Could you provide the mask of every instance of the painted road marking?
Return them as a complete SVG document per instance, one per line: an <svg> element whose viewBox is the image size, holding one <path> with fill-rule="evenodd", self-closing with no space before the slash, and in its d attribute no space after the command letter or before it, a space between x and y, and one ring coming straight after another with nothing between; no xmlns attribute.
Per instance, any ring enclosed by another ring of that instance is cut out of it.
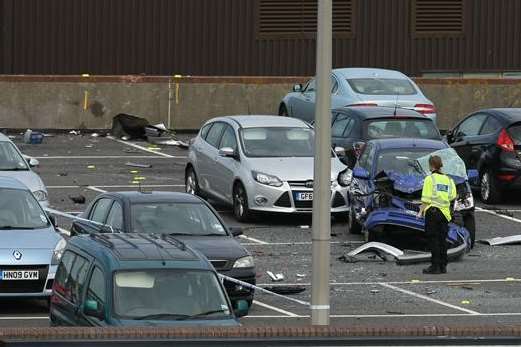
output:
<svg viewBox="0 0 521 347"><path fill-rule="evenodd" d="M493 211L484 209L476 206L475 208L477 212L478 211L483 212L503 218L507 220L519 223L521 223L521 220L512 217L497 213Z"/></svg>
<svg viewBox="0 0 521 347"><path fill-rule="evenodd" d="M185 187L185 185L183 184L158 184L156 185L153 184L149 185L141 185L142 188L160 188L181 187ZM95 186L91 186L89 187L100 188L136 188L139 186L137 185L97 185ZM64 185L60 186L48 186L45 188L50 189L69 189L88 188L89 186L67 185Z"/></svg>
<svg viewBox="0 0 521 347"><path fill-rule="evenodd" d="M241 243L241 245L246 246L258 246L262 245L269 246L283 246L312 245L312 242L265 242L261 244L257 243ZM331 241L330 244L362 244L367 243L364 241L340 241Z"/></svg>
<svg viewBox="0 0 521 347"><path fill-rule="evenodd" d="M417 298L421 299L434 303L447 307L464 312L469 314L476 315L480 315L480 313L472 310L467 309L439 300L420 294L401 288L385 283L380 283L380 285L386 288L403 293L403 294L407 294Z"/></svg>
<svg viewBox="0 0 521 347"><path fill-rule="evenodd" d="M0 316L0 320L49 320L49 317L47 316Z"/></svg>
<svg viewBox="0 0 521 347"><path fill-rule="evenodd" d="M417 317L429 318L430 317L466 317L464 318L473 317L504 317L513 316L511 317L521 316L521 313L510 313L482 313L477 316L475 314L461 313L453 313L431 314L428 313L424 314L376 314L346 315L338 314L340 315L332 314L329 316L332 318L384 318ZM261 319L266 318L281 318L285 319L296 318L310 318L310 315L297 315L293 316L271 315L246 315L248 316L241 317L241 319L246 318Z"/></svg>
<svg viewBox="0 0 521 347"><path fill-rule="evenodd" d="M254 242L254 243L263 245L267 245L268 243L265 242L257 239L255 238L249 237L245 235L240 235L239 237L243 239L244 239Z"/></svg>
<svg viewBox="0 0 521 347"><path fill-rule="evenodd" d="M138 156L140 155L134 156L118 156L114 155L100 156L90 156L86 155L88 156L45 156L33 157L31 158L40 159L81 159L135 159L163 159L166 157L162 156L144 156L146 155Z"/></svg>
<svg viewBox="0 0 521 347"><path fill-rule="evenodd" d="M156 155L162 156L168 158L172 158L185 159L189 158L186 156L174 156L164 153L157 151L152 150L142 146L129 142L117 139L111 136L107 136L107 138L116 142L147 152L152 153Z"/></svg>
<svg viewBox="0 0 521 347"><path fill-rule="evenodd" d="M363 285L379 285L383 283L388 284L396 285L415 284L417 285L422 284L446 284L455 283L459 284L478 283L495 283L512 282L517 283L521 282L521 279L485 279L463 280L442 280L414 281L400 281L378 282L331 282L330 285L335 286ZM261 283L257 286L310 286L312 283Z"/></svg>
<svg viewBox="0 0 521 347"><path fill-rule="evenodd" d="M254 305L258 305L265 308L281 313L287 316L288 317L297 317L299 316L293 313L276 307L254 300L253 303Z"/></svg>

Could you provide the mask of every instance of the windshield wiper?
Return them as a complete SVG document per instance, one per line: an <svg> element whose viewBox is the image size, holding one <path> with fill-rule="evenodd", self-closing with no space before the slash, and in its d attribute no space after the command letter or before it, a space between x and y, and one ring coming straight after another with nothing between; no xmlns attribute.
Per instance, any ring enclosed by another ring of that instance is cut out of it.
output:
<svg viewBox="0 0 521 347"><path fill-rule="evenodd" d="M20 168L16 167L18 168L4 168L0 169L0 171L26 171L29 169L25 168Z"/></svg>
<svg viewBox="0 0 521 347"><path fill-rule="evenodd" d="M10 226L0 226L0 230L33 230L38 229L35 227L28 227Z"/></svg>
<svg viewBox="0 0 521 347"><path fill-rule="evenodd" d="M160 313L156 314L152 314L134 318L132 319L137 320L150 320L168 318L174 318L177 320L182 319L189 318L192 316L182 314L168 313Z"/></svg>
<svg viewBox="0 0 521 347"><path fill-rule="evenodd" d="M178 232L174 232L172 233L168 233L168 235L174 236L178 235L176 236L194 236L194 234L192 233L186 233Z"/></svg>
<svg viewBox="0 0 521 347"><path fill-rule="evenodd" d="M216 313L222 313L227 312L229 311L224 309L221 309L217 310L213 310L199 313L194 315L188 316L188 315L184 317L177 319L180 320L186 320L208 315Z"/></svg>

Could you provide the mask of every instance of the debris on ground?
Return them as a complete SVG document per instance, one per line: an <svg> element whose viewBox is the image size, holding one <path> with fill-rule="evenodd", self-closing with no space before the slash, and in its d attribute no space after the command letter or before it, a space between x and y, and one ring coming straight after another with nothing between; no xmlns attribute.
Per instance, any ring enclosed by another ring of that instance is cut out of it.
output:
<svg viewBox="0 0 521 347"><path fill-rule="evenodd" d="M498 237L487 239L478 240L477 242L478 242L492 246L501 245L505 245L520 244L521 242L521 235L511 235L513 236L502 237Z"/></svg>
<svg viewBox="0 0 521 347"><path fill-rule="evenodd" d="M80 194L75 196L69 195L69 199L75 203L76 204L85 204L86 200L85 196L84 196Z"/></svg>
<svg viewBox="0 0 521 347"><path fill-rule="evenodd" d="M92 148L95 146L91 144L87 145L83 146L86 148Z"/></svg>
<svg viewBox="0 0 521 347"><path fill-rule="evenodd" d="M124 164L129 167L146 168L150 168L153 166L149 164L144 164L129 162L128 162Z"/></svg>
<svg viewBox="0 0 521 347"><path fill-rule="evenodd" d="M278 282L284 280L284 275L279 273L278 274L274 274L274 273L270 271L266 271L266 272L270 278L273 282Z"/></svg>
<svg viewBox="0 0 521 347"><path fill-rule="evenodd" d="M470 304L471 303L470 300L463 300L462 299L461 304L466 305Z"/></svg>
<svg viewBox="0 0 521 347"><path fill-rule="evenodd" d="M93 133L92 132L91 137L96 138L100 136L98 133Z"/></svg>
<svg viewBox="0 0 521 347"><path fill-rule="evenodd" d="M436 293L438 292L435 290L429 289L431 288L426 288L425 293L427 295L432 295Z"/></svg>
<svg viewBox="0 0 521 347"><path fill-rule="evenodd" d="M44 141L43 140L44 137L42 133L34 131L28 128L24 134L24 143L29 144L40 144Z"/></svg>
<svg viewBox="0 0 521 347"><path fill-rule="evenodd" d="M145 139L145 127L149 125L149 123L146 119L131 115L122 113L121 113L113 117L113 121L112 126L111 133L114 137L124 139L122 140L139 139Z"/></svg>
<svg viewBox="0 0 521 347"><path fill-rule="evenodd" d="M376 294L380 292L380 291L376 289L372 289L371 291L370 289L371 294Z"/></svg>
<svg viewBox="0 0 521 347"><path fill-rule="evenodd" d="M88 165L87 168L90 169L95 169L96 168L95 165Z"/></svg>
<svg viewBox="0 0 521 347"><path fill-rule="evenodd" d="M283 295L287 295L298 294L303 292L307 289L306 288L302 286L264 286L266 287L262 287L262 288L271 292Z"/></svg>
<svg viewBox="0 0 521 347"><path fill-rule="evenodd" d="M66 172L60 172L56 175L62 177L68 176L68 173Z"/></svg>
<svg viewBox="0 0 521 347"><path fill-rule="evenodd" d="M177 146L181 148L188 148L189 146L189 144L183 141L171 139L165 140L156 140L149 138L148 140L156 144L171 146Z"/></svg>
<svg viewBox="0 0 521 347"><path fill-rule="evenodd" d="M296 276L299 278L303 278L307 276L306 274L298 274L297 272Z"/></svg>
<svg viewBox="0 0 521 347"><path fill-rule="evenodd" d="M72 130L68 133L71 135L76 135L76 136L81 134L81 133L80 131Z"/></svg>

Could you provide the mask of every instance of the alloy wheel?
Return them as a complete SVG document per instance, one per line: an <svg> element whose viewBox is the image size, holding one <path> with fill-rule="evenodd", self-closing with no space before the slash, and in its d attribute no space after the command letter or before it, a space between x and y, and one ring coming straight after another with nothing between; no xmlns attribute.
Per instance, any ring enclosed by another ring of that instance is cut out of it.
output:
<svg viewBox="0 0 521 347"><path fill-rule="evenodd" d="M482 177L481 182L481 196L484 201L488 201L490 196L490 177L488 172L485 172Z"/></svg>

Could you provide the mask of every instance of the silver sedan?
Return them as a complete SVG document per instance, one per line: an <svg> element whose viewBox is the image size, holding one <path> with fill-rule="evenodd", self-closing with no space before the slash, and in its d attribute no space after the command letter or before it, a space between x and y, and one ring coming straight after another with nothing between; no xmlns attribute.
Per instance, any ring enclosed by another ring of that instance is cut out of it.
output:
<svg viewBox="0 0 521 347"><path fill-rule="evenodd" d="M240 221L247 221L254 211L291 213L308 213L312 211L313 195L313 159L314 131L308 124L298 119L274 116L231 116L211 119L201 129L196 138L192 140L189 151L189 158L185 173L186 192L214 199L233 205L234 216ZM345 183L349 180L350 173L332 150L331 161L331 213L343 213L347 211Z"/></svg>

